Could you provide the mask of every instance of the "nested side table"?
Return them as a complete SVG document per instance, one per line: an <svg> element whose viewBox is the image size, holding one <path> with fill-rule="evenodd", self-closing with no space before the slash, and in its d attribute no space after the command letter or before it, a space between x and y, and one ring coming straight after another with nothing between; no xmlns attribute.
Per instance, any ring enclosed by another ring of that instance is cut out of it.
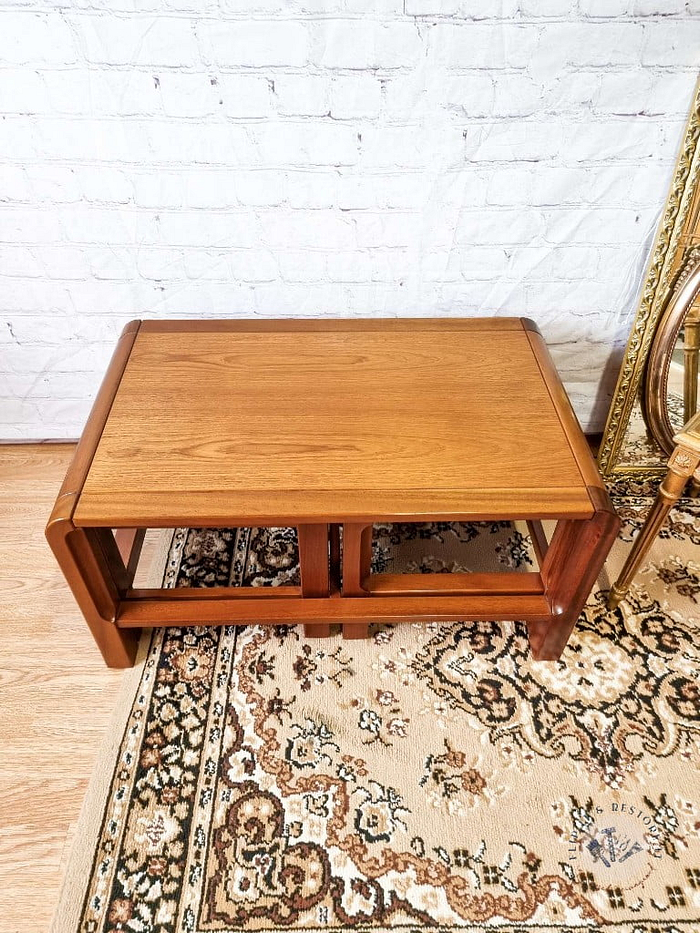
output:
<svg viewBox="0 0 700 933"><path fill-rule="evenodd" d="M122 335L51 516L46 534L107 664L117 667L133 664L140 629L151 626L243 623L304 623L308 635L326 635L339 622L346 637L364 636L371 621L521 620L528 625L531 650L537 659L559 657L616 535L618 520L540 333L531 321L517 318L396 320L158 321L132 322ZM298 534L302 585L258 588L148 589L134 587L135 570L146 528L294 526ZM375 522L485 521L527 520L539 564L536 573L370 574L372 526ZM558 522L550 541L543 532L543 520Z"/></svg>

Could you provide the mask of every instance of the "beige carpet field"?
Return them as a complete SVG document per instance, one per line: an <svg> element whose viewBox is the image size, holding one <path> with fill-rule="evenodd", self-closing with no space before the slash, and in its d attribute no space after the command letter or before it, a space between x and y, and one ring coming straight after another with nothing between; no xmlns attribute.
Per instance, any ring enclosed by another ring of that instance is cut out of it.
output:
<svg viewBox="0 0 700 933"><path fill-rule="evenodd" d="M256 930L544 931L601 930L622 933L700 932L700 520L695 503L677 508L619 611L606 612L604 589L594 591L560 662L532 662L523 625L514 622L375 626L368 641L306 640L300 627L171 630L154 634L118 715L109 756L104 757L90 793L55 924L55 933L148 933ZM164 574L169 585L275 584L297 579L295 533L284 529L234 529L226 531L180 530L173 539ZM533 569L529 541L519 528L498 524L377 527L374 568L431 572L470 569ZM624 525L605 572L617 573L649 499L617 498Z"/></svg>

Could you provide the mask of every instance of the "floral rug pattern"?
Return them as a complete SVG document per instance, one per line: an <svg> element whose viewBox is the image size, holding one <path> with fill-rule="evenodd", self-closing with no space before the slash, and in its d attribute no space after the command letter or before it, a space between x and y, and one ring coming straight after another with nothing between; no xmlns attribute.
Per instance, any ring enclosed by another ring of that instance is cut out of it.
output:
<svg viewBox="0 0 700 933"><path fill-rule="evenodd" d="M595 589L560 662L532 662L520 622L373 626L368 640L305 639L302 627L233 627L155 631L113 775L80 919L80 933L265 930L505 930L516 933L581 929L642 933L700 930L700 570L700 520L696 503L685 501L675 510L620 609L607 613L604 590ZM526 531L503 523L466 524L377 526L372 559L375 570L422 572L493 569L535 570ZM174 536L165 570L166 586L271 585L298 581L296 535L291 529L180 530ZM650 499L629 496L616 502L624 523L606 572L617 573Z"/></svg>

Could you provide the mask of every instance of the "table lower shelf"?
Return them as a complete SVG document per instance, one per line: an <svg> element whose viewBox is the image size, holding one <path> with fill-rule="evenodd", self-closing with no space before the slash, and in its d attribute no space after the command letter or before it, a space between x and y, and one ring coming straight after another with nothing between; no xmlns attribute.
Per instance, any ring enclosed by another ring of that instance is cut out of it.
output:
<svg viewBox="0 0 700 933"><path fill-rule="evenodd" d="M366 637L370 623L512 620L527 623L533 657L544 660L559 658L616 534L619 520L611 509L601 508L591 520L559 520L549 542L539 522L529 522L529 538L539 566L538 572L372 573L373 524L342 524L317 524L296 526L299 573L295 585L261 586L199 586L144 588L134 584L145 529L112 529L84 528L62 518L50 524L47 535L108 665L118 667L129 666L134 660L139 629L157 626L253 624L303 624L308 636L325 636L339 623L346 638Z"/></svg>

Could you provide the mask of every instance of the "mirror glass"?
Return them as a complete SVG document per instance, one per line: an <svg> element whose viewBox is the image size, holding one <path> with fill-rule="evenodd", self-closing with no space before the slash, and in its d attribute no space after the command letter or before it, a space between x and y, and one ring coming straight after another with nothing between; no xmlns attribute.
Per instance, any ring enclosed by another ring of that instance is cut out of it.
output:
<svg viewBox="0 0 700 933"><path fill-rule="evenodd" d="M698 356L700 352L699 338L700 334L700 306L693 305L680 331L673 348L669 370L667 397L666 401L670 421L674 431L679 431L695 413L698 407Z"/></svg>

